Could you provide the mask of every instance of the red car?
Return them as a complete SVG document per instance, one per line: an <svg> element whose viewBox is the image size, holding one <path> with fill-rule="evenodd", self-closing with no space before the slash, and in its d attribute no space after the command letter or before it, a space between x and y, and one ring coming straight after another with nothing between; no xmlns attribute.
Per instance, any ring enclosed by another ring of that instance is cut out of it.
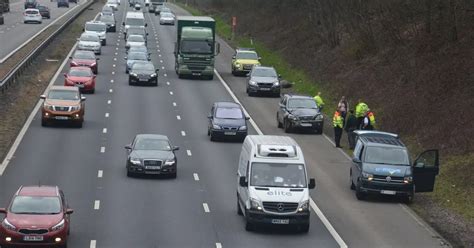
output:
<svg viewBox="0 0 474 248"><path fill-rule="evenodd" d="M57 247L67 248L67 239L69 234L70 222L70 216L74 211L68 208L63 192L56 186L22 186L14 195L7 209L0 207L0 213L6 214L2 222L0 228L0 246L4 247L19 246L23 246L30 247L32 246Z"/></svg>
<svg viewBox="0 0 474 248"><path fill-rule="evenodd" d="M98 73L98 62L99 58L96 58L94 52L90 51L81 50L77 50L70 59L71 59L70 63L70 67L82 66L89 67L91 68L95 75L96 74Z"/></svg>
<svg viewBox="0 0 474 248"><path fill-rule="evenodd" d="M69 72L64 74L65 78L64 86L75 86L79 88L81 92L85 92L94 93L95 91L96 75L93 74L92 70L88 67L71 67L69 71Z"/></svg>

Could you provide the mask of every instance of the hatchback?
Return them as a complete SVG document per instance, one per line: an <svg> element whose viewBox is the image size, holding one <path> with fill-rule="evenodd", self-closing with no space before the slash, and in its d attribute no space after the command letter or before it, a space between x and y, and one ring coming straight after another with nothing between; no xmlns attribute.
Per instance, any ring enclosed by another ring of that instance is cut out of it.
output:
<svg viewBox="0 0 474 248"><path fill-rule="evenodd" d="M29 22L37 23L41 24L42 22L42 17L39 10L37 9L26 9L24 12L24 23L31 23Z"/></svg>

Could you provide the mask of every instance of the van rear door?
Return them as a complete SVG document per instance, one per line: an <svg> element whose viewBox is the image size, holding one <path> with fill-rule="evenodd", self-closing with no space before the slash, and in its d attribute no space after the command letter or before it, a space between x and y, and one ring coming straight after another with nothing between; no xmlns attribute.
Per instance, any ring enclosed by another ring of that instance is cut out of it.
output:
<svg viewBox="0 0 474 248"><path fill-rule="evenodd" d="M434 188L434 185L436 177L439 173L439 151L434 149L432 150L428 150L421 153L417 158L414 163L413 168L413 178L415 186L415 192L432 192Z"/></svg>

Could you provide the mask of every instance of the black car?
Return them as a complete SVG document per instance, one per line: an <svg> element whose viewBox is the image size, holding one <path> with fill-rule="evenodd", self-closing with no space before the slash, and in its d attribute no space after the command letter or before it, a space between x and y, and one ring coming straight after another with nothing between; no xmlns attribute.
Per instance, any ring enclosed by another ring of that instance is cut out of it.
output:
<svg viewBox="0 0 474 248"><path fill-rule="evenodd" d="M350 171L351 190L355 190L357 199L362 201L369 194L385 195L392 196L402 196L405 203L409 203L413 201L415 192L432 192L434 188L435 179L439 172L439 154L438 150L427 150L421 153L412 164L407 148L403 143L397 134L375 131L368 131L356 130L356 144L353 155Z"/></svg>
<svg viewBox="0 0 474 248"><path fill-rule="evenodd" d="M114 16L112 15L102 15L100 18L100 22L101 22L105 23L107 28L107 32L116 32L116 21Z"/></svg>
<svg viewBox="0 0 474 248"><path fill-rule="evenodd" d="M26 0L24 4L24 8L26 9L31 8L36 9L38 5L38 2L35 0Z"/></svg>
<svg viewBox="0 0 474 248"><path fill-rule="evenodd" d="M313 131L319 134L323 134L323 128L324 118L316 102L313 97L309 96L296 95L290 94L284 94L281 98L279 104L279 108L276 115L277 124L279 128L283 128L286 133L290 132L295 129L308 129Z"/></svg>
<svg viewBox="0 0 474 248"><path fill-rule="evenodd" d="M39 11L42 17L45 18L49 19L51 18L50 13L50 11L48 7L42 5L38 5L37 8Z"/></svg>
<svg viewBox="0 0 474 248"><path fill-rule="evenodd" d="M176 178L177 174L177 158L175 152L179 147L171 145L167 136L155 134L138 134L130 145L125 146L127 153L126 170L127 168L127 176L131 176L139 174L148 175L169 175L173 178Z"/></svg>
<svg viewBox="0 0 474 248"><path fill-rule="evenodd" d="M226 139L224 138L237 139L243 141L247 135L248 131L247 123L246 121L250 118L245 116L241 106L239 104L232 102L217 102L213 104L211 111L208 116L209 121L208 128L208 136L210 136L210 140L214 141L218 139Z"/></svg>
<svg viewBox="0 0 474 248"><path fill-rule="evenodd" d="M148 62L144 61L146 62L137 62L133 63L133 64L130 71L129 72L129 85L143 84L152 85L158 86L158 75L157 75L159 70L155 68L152 62Z"/></svg>
<svg viewBox="0 0 474 248"><path fill-rule="evenodd" d="M261 93L265 93L274 95L279 96L281 91L280 78L281 76L277 74L276 70L272 67L256 65L253 66L251 71L248 75L248 80L246 92L250 96Z"/></svg>
<svg viewBox="0 0 474 248"><path fill-rule="evenodd" d="M58 8L62 7L66 7L69 8L69 1L67 0L57 0L57 6Z"/></svg>
<svg viewBox="0 0 474 248"><path fill-rule="evenodd" d="M77 4L77 1L79 0L68 0L68 2L72 2Z"/></svg>

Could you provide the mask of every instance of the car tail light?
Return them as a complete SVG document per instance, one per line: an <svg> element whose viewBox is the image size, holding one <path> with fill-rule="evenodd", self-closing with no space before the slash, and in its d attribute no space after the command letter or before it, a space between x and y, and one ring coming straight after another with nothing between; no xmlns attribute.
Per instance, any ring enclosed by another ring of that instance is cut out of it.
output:
<svg viewBox="0 0 474 248"><path fill-rule="evenodd" d="M71 65L76 66L78 65L77 62L73 61L71 61Z"/></svg>

